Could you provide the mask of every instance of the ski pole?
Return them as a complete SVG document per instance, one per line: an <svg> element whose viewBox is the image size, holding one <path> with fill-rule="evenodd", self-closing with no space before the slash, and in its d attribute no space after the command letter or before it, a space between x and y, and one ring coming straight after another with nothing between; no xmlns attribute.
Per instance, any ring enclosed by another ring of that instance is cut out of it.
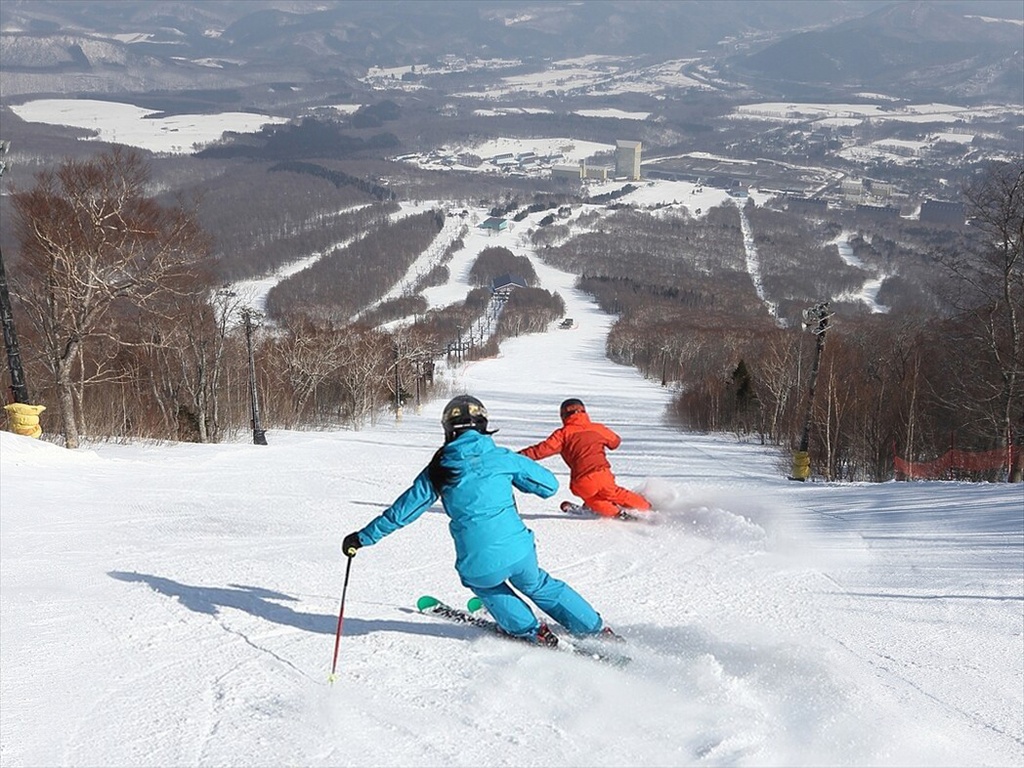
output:
<svg viewBox="0 0 1024 768"><path fill-rule="evenodd" d="M353 557L349 554L345 574L341 602L338 619L331 672L329 676L329 682L333 684L336 678L335 674L342 631L345 601Z"/></svg>

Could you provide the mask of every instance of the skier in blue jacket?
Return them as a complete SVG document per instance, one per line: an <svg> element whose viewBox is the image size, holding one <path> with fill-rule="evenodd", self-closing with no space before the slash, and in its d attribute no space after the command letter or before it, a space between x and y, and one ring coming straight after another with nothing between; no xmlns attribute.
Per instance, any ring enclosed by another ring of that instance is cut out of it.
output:
<svg viewBox="0 0 1024 768"><path fill-rule="evenodd" d="M363 528L344 537L343 552L351 558L360 547L371 545L421 516L439 497L450 520L449 528L456 550L455 567L464 585L478 596L502 630L515 637L549 645L557 645L557 637L542 623L518 593L524 595L573 634L602 634L602 619L592 606L568 584L553 577L539 567L533 534L519 516L512 488L548 499L557 491L558 481L550 471L534 461L495 444L488 430L487 412L480 400L464 394L448 402L441 417L446 440L427 466L389 508ZM616 638L609 628L603 633Z"/></svg>

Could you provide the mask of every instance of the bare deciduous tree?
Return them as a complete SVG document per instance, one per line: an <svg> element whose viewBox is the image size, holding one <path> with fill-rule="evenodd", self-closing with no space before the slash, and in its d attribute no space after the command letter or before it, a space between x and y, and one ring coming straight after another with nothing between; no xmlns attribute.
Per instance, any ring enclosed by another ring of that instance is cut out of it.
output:
<svg viewBox="0 0 1024 768"><path fill-rule="evenodd" d="M226 369L232 345L231 325L238 317L243 302L231 291L219 291L212 296L207 284L198 284L192 292L179 296L152 324L143 344L151 354L147 362L159 397L157 401L169 429L184 422L192 427L193 434L186 434L178 427L179 439L194 439L201 443L218 442L223 427L221 419L222 379ZM240 337L233 346L241 347Z"/></svg>
<svg viewBox="0 0 1024 768"><path fill-rule="evenodd" d="M1024 416L1024 253L1024 156L1012 161L991 166L981 177L964 189L968 215L980 234L973 246L943 259L953 278L953 306L960 316L960 339L953 350L957 371L964 374L960 406L978 413L979 418L991 425L998 441L1004 444Z"/></svg>
<svg viewBox="0 0 1024 768"><path fill-rule="evenodd" d="M146 311L169 291L187 283L190 269L205 257L207 244L193 216L182 207L162 207L147 192L148 169L138 153L117 148L89 160L67 160L55 170L38 173L34 188L13 193L17 235L22 254L21 297L42 336L58 396L58 411L67 448L77 448L84 425L76 416L75 376L87 344L103 335L109 342L118 343L111 314Z"/></svg>
<svg viewBox="0 0 1024 768"><path fill-rule="evenodd" d="M339 370L350 360L349 341L345 333L330 326L319 328L308 322L294 325L276 347L276 351L280 355L282 367L293 390L297 417L301 419L307 418L303 412L311 398L315 401L319 389L330 377L338 375ZM313 419L318 418L314 407Z"/></svg>
<svg viewBox="0 0 1024 768"><path fill-rule="evenodd" d="M379 405L380 390L386 386L387 376L393 361L393 351L391 343L383 343L384 337L378 332L353 326L348 331L348 343L345 349L346 357L341 367L339 383L345 399L349 405L351 418L355 426L361 426L368 417L372 423Z"/></svg>

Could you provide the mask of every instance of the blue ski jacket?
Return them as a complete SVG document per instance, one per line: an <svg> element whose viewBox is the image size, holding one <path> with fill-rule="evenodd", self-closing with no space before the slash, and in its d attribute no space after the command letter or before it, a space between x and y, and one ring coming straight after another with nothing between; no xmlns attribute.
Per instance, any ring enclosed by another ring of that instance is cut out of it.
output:
<svg viewBox="0 0 1024 768"><path fill-rule="evenodd" d="M518 513L512 487L547 499L557 491L558 481L551 471L532 460L510 450L496 446L491 437L474 430L467 430L441 448L441 466L454 471L454 480L443 488L440 497L445 511L450 519L449 528L456 550L455 568L465 583L483 587L496 585L509 577L512 568L535 551L533 534L524 524ZM426 467L392 505L357 533L363 546L375 544L384 537L417 519L439 498L429 478L429 471Z"/></svg>

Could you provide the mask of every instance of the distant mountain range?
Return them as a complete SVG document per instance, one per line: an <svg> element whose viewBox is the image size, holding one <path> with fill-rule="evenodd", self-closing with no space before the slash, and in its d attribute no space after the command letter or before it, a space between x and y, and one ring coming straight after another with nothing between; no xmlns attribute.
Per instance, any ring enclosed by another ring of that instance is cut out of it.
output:
<svg viewBox="0 0 1024 768"><path fill-rule="evenodd" d="M929 1L887 5L865 16L825 28L795 34L732 62L736 76L744 80L754 77L761 86L792 93L807 90L862 88L869 91L889 93L915 93L921 98L968 100L1003 99L1014 104L1024 102L1024 24L1019 19L1002 21L979 14L980 6L966 9ZM1024 10L1024 4L1017 4L1018 17Z"/></svg>
<svg viewBox="0 0 1024 768"><path fill-rule="evenodd" d="M446 55L529 62L594 54L629 56L648 61L700 57L731 79L768 94L796 94L854 88L963 100L1024 101L1024 6L1017 0L938 0L881 4L875 0L806 1L802 0L586 0L560 3L498 2L491 0L357 0L310 2L303 0L182 0L158 3L147 0L5 0L0 6L0 91L4 98L27 94L234 88L277 82L335 82L339 88L352 87L368 67L431 63Z"/></svg>

